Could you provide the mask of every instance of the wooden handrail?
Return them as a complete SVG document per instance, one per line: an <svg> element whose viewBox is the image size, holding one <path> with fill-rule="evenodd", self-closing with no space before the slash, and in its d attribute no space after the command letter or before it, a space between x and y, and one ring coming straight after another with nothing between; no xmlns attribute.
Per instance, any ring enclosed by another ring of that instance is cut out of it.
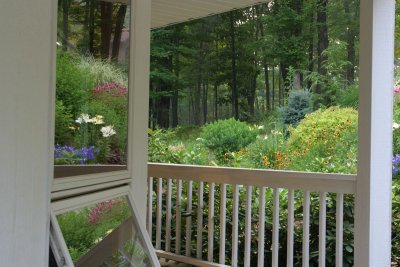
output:
<svg viewBox="0 0 400 267"><path fill-rule="evenodd" d="M355 185L356 175L300 172L259 169L252 169L221 167L170 164L158 163L148 163L148 176L158 178L167 178L200 181L211 183L213 182L223 184L260 186L274 188L300 189L318 192L327 192L349 194L355 193Z"/></svg>

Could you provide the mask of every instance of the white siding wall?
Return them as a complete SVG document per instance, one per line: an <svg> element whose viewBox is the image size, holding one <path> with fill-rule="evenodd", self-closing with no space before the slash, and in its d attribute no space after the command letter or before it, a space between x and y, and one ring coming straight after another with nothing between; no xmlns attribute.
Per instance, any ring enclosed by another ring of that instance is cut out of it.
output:
<svg viewBox="0 0 400 267"><path fill-rule="evenodd" d="M53 89L53 78L55 39L55 30L54 7L57 1L51 0L14 0L12 1L0 1L0 265L9 267L16 266L46 266L48 261L49 191L50 186L52 133Z"/></svg>
<svg viewBox="0 0 400 267"><path fill-rule="evenodd" d="M394 0L361 0L361 16L360 87L359 130L359 165L356 186L355 235L355 266L364 267L390 266L391 232L391 173L392 127L393 75L394 20Z"/></svg>

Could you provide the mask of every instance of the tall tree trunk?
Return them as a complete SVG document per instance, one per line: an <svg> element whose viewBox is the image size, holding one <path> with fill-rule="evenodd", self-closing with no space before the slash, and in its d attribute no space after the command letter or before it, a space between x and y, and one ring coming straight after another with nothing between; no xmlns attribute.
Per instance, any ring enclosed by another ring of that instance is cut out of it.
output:
<svg viewBox="0 0 400 267"><path fill-rule="evenodd" d="M328 47L329 43L328 37L327 16L327 8L328 0L318 0L317 13L317 18L318 40L318 45L317 49L318 55L318 74L324 77L327 73L326 68L324 64L327 58L323 53ZM319 95L324 93L324 85L318 82L316 91Z"/></svg>
<svg viewBox="0 0 400 267"><path fill-rule="evenodd" d="M282 90L283 92L282 87L282 80L281 76L283 76L282 72L282 68L281 66L279 70L279 74L278 79L279 77L278 84L279 89L278 94L278 99L279 107L283 106L282 105L282 101L283 103L282 99L283 95Z"/></svg>
<svg viewBox="0 0 400 267"><path fill-rule="evenodd" d="M314 70L314 38L315 22L315 18L314 7L312 7L311 10L310 19L309 24L310 22L309 29L309 38L308 57L308 72L311 74ZM308 89L310 89L311 88L313 84L311 79L310 78L307 82Z"/></svg>
<svg viewBox="0 0 400 267"><path fill-rule="evenodd" d="M267 66L265 59L264 62L264 77L265 81L266 95L266 110L267 112L271 110L270 95L270 86L269 75L268 64Z"/></svg>
<svg viewBox="0 0 400 267"><path fill-rule="evenodd" d="M95 13L96 5L95 7L96 0L89 0L90 5L89 14L89 50L90 54L94 55L95 51L94 52L94 47L95 29Z"/></svg>
<svg viewBox="0 0 400 267"><path fill-rule="evenodd" d="M204 82L206 83L203 82L203 124L206 124L207 122L208 104L208 81Z"/></svg>
<svg viewBox="0 0 400 267"><path fill-rule="evenodd" d="M105 2L101 1L100 3L101 21L101 43L100 52L101 56L104 60L109 58L110 50L110 44L112 33L112 10L113 4L109 2Z"/></svg>
<svg viewBox="0 0 400 267"><path fill-rule="evenodd" d="M275 66L273 66L272 71L272 110L274 110L275 106Z"/></svg>
<svg viewBox="0 0 400 267"><path fill-rule="evenodd" d="M346 74L346 78L348 82L349 83L353 83L355 78L356 55L355 46L355 39L356 33L353 27L349 27L348 26L346 35L347 47L347 60L350 64L347 65ZM344 6L344 10L347 18L347 23L350 24L352 23L353 17L351 14L349 1L345 1L343 2ZM357 4L357 8L358 10L358 6Z"/></svg>
<svg viewBox="0 0 400 267"><path fill-rule="evenodd" d="M230 31L231 53L231 61L232 75L231 79L232 87L232 115L235 119L239 119L239 113L238 100L239 94L238 96L237 79L236 58L236 54L235 33L235 28L234 11L231 11L229 15L230 15Z"/></svg>
<svg viewBox="0 0 400 267"><path fill-rule="evenodd" d="M179 61L179 54L177 54L175 58L176 63L175 64L175 75L177 79L177 82L175 82L173 87L172 106L172 117L171 126L173 127L177 127L179 122L178 109L179 89L180 66ZM173 67L173 65L171 62L171 67Z"/></svg>
<svg viewBox="0 0 400 267"><path fill-rule="evenodd" d="M67 51L68 47L69 29L69 0L62 0L63 14L63 20L62 27L63 31L62 48L65 51Z"/></svg>
<svg viewBox="0 0 400 267"><path fill-rule="evenodd" d="M218 87L217 83L214 83L214 120L217 121L218 119Z"/></svg>
<svg viewBox="0 0 400 267"><path fill-rule="evenodd" d="M111 57L118 62L118 58L121 40L122 32L124 24L124 22L127 10L127 5L121 4L119 8L117 13L115 25L113 42L112 53Z"/></svg>

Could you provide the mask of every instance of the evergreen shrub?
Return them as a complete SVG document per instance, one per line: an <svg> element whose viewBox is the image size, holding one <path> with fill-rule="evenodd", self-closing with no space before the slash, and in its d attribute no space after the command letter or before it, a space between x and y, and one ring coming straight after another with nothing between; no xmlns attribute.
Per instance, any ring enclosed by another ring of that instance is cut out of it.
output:
<svg viewBox="0 0 400 267"><path fill-rule="evenodd" d="M288 98L287 106L279 109L279 112L283 123L287 125L296 125L304 118L306 114L312 112L312 108L311 93L306 90L290 90Z"/></svg>

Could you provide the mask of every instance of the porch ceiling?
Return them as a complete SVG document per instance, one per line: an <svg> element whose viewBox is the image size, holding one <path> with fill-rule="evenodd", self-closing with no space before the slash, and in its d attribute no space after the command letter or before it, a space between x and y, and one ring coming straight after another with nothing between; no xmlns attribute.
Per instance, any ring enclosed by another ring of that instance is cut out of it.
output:
<svg viewBox="0 0 400 267"><path fill-rule="evenodd" d="M269 2L265 0L196 0L152 0L152 15L151 28L157 28L186 21L224 12L234 9L242 8L264 2Z"/></svg>

